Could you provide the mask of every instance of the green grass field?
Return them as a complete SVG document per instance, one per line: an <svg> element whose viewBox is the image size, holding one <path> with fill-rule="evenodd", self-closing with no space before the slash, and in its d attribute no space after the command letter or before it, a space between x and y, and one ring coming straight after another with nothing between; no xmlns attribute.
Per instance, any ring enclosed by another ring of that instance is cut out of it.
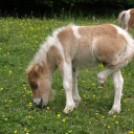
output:
<svg viewBox="0 0 134 134"><path fill-rule="evenodd" d="M33 103L33 95L31 90L28 84L27 78L26 69L29 63L38 49L40 44L44 42L46 37L51 34L52 30L61 26L64 26L70 23L74 23L77 25L95 25L105 23L110 23L117 24L116 18L96 18L95 22L88 18L80 19L66 19L62 20L54 19L45 19L41 20L37 18L27 19L29 18L19 19L10 18L0 18L0 134L15 134L13 133L22 134L133 134L134 132L134 61L131 61L128 66L122 69L122 73L124 78L124 86L122 100L122 109L121 113L112 115L108 115L108 111L112 108L114 93L113 83L110 75L108 78L106 84L104 88L100 87L97 82L96 75L105 68L100 64L99 66L87 69L80 69L79 71L78 86L80 95L82 100L78 108L68 114L64 114L63 110L65 106L65 93L62 84L62 78L60 73L58 70L54 73L53 78L52 87L56 93L55 99L53 102L49 102L47 107L41 108L37 108ZM134 30L131 30L131 35L134 35Z"/></svg>

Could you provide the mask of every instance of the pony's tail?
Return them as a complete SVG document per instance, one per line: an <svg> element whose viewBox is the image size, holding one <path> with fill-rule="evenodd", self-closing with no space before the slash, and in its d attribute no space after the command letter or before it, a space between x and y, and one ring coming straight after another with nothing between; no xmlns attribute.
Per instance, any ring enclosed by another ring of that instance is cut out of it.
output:
<svg viewBox="0 0 134 134"><path fill-rule="evenodd" d="M119 26L123 26L122 25L125 15L126 11L123 11L119 13L118 18L118 22Z"/></svg>

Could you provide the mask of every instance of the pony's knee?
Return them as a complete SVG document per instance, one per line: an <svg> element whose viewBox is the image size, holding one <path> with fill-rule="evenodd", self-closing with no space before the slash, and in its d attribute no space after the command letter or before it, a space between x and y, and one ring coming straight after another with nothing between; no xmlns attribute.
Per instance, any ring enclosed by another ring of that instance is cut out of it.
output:
<svg viewBox="0 0 134 134"><path fill-rule="evenodd" d="M101 72L97 74L97 77L98 83L102 86L106 85L105 84L106 77L104 76L102 72Z"/></svg>

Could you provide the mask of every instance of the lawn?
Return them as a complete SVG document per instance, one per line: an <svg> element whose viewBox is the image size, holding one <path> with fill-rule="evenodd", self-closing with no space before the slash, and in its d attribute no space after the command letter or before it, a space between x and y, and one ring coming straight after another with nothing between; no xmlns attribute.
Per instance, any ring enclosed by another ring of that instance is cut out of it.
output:
<svg viewBox="0 0 134 134"><path fill-rule="evenodd" d="M122 73L124 78L124 84L122 100L122 109L121 113L112 115L108 115L108 111L112 108L114 93L113 83L110 75L108 78L106 84L104 88L100 87L96 80L96 76L100 71L104 69L103 65L101 64L96 67L84 69L79 69L78 86L80 95L82 100L78 108L68 114L62 113L65 106L65 94L62 83L62 78L58 69L53 76L52 88L56 93L55 99L53 102L49 102L47 107L41 108L36 107L33 103L33 95L31 90L28 84L27 78L26 69L29 63L38 49L40 44L44 42L46 37L51 34L52 30L61 26L64 26L70 23L74 23L77 25L94 25L106 23L110 23L117 24L116 17L106 18L98 18L94 21L90 18L81 18L73 19L75 18L55 19L43 18L42 20L38 18L23 18L21 19L9 17L10 18L0 18L0 134L15 134L13 133L21 134L133 134L134 132L134 61L131 61L128 66L122 69ZM134 34L134 30L131 30L130 34L133 36Z"/></svg>

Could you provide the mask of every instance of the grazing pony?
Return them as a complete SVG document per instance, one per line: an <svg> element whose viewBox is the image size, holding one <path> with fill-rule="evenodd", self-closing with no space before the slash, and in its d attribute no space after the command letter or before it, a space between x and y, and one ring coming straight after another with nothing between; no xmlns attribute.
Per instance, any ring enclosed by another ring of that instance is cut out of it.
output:
<svg viewBox="0 0 134 134"><path fill-rule="evenodd" d="M129 32L134 25L134 8L128 10L126 10L119 13L118 18L118 22L120 26L124 29Z"/></svg>
<svg viewBox="0 0 134 134"><path fill-rule="evenodd" d="M63 86L65 90L66 94L66 105L64 110L65 114L72 110L79 105L81 99L78 92L77 85L77 76L79 67L89 67L94 66L100 63L104 63L108 69L103 70L102 72L98 73L97 78L100 85L104 86L107 76L111 74L113 79L114 86L115 92L114 103L111 110L110 109L109 114L112 114L116 112L120 112L121 108L121 99L123 84L123 78L120 69L128 64L133 56L134 52L134 44L133 40L127 32L120 28L114 25L110 24L102 24L104 25L90 26L82 26L68 25L67 27L63 27L58 29L53 32L52 36L49 36L44 44L40 46L40 48L31 62L27 69L28 79L30 87L31 86L33 93L33 98L34 103L38 106L47 106L48 100L52 99L51 80L52 75L58 67L63 77Z"/></svg>

